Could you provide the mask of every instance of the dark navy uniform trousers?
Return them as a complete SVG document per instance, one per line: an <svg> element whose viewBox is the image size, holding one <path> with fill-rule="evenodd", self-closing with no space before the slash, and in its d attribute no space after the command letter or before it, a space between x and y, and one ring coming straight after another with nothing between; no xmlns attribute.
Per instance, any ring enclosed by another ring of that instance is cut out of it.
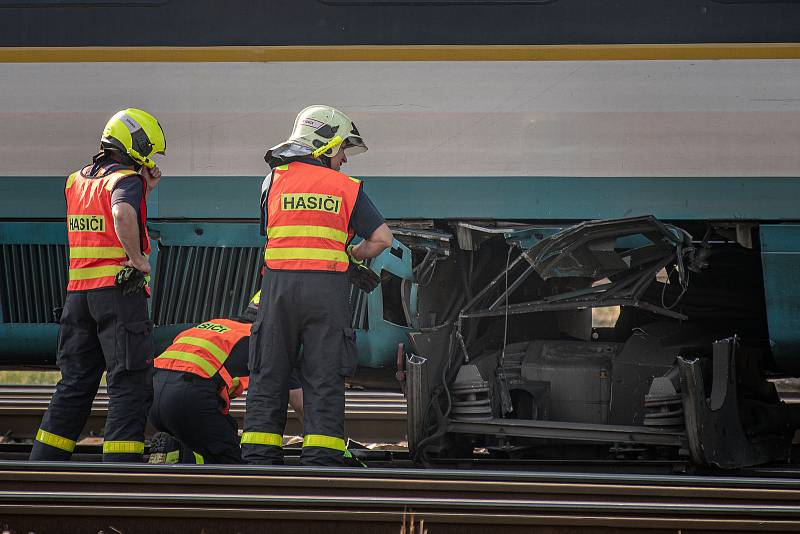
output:
<svg viewBox="0 0 800 534"><path fill-rule="evenodd" d="M285 427L289 377L294 367L300 369L304 401L304 442L300 463L304 465L342 465L344 458L344 427L345 377L354 375L357 363L355 333L351 327L350 286L347 273L266 270L262 283L262 296L257 318L251 329L249 362L250 376L242 449L244 461L256 464L283 464L282 449L279 442Z"/></svg>
<svg viewBox="0 0 800 534"><path fill-rule="evenodd" d="M202 456L204 463L242 463L237 424L234 418L221 412L225 404L218 392L222 384L212 379L206 378L187 372L164 369L156 369L154 379L154 400L150 416L152 425L157 429L168 433L180 441L182 445Z"/></svg>
<svg viewBox="0 0 800 534"><path fill-rule="evenodd" d="M103 454L103 461L142 462L144 432L147 414L152 400L152 375L154 351L152 336L152 323L149 318L145 293L126 296L116 286L83 292L68 292L60 321L57 361L62 376L42 421L30 456L30 460L68 460L87 419L103 373L105 370L109 397L108 414L105 428Z"/></svg>

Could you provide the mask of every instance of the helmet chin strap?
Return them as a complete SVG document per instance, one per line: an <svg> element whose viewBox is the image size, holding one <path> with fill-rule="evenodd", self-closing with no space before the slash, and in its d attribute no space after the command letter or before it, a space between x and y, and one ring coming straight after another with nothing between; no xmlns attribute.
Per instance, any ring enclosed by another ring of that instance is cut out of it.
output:
<svg viewBox="0 0 800 534"><path fill-rule="evenodd" d="M154 168L155 164L152 160L147 157L143 156L133 148L129 148L127 151L128 155L135 161L140 164L150 169Z"/></svg>
<svg viewBox="0 0 800 534"><path fill-rule="evenodd" d="M318 158L329 150L341 144L343 140L340 136L336 135L329 142L313 151L311 155L315 158Z"/></svg>

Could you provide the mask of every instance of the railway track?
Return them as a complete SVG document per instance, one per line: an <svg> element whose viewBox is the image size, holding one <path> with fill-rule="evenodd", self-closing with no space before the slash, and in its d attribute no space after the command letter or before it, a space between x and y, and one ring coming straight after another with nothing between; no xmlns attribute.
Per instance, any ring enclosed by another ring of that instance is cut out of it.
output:
<svg viewBox="0 0 800 534"><path fill-rule="evenodd" d="M348 469L241 466L163 466L0 462L0 521L19 532L175 532L261 532L289 528L297 532L399 532L404 517L413 512L433 534L497 531L528 532L536 525L549 532L628 531L666 532L759 531L785 532L800 530L800 471L793 471L788 478L667 476L616 474L398 469Z"/></svg>
<svg viewBox="0 0 800 534"><path fill-rule="evenodd" d="M399 532L404 521L410 524L412 513L418 529L421 520L430 534L497 531L529 533L534 525L548 532L711 532L800 531L800 468L782 467L741 471L745 476L692 476L649 473L557 472L576 468L568 464L521 472L513 467L503 470L409 469L409 462L387 453L383 461L367 462L380 468L358 469L240 466L194 466L106 465L88 462L40 463L0 460L0 527L10 532L61 533L105 532L132 533L264 532L264 526L301 532ZM54 389L50 386L0 387L0 424L17 423L21 405L37 411L39 418ZM397 393L347 392L348 426L353 414L392 413L402 415L395 425L400 433L404 430L405 402ZM92 414L100 419L107 403L106 390L99 391ZM92 447L78 447L88 461L100 457ZM244 401L238 400L233 407L239 417L244 413ZM374 437L376 428L367 424L363 430ZM26 450L5 457L27 457Z"/></svg>
<svg viewBox="0 0 800 534"><path fill-rule="evenodd" d="M405 439L406 427L406 400L402 394L393 392L349 391L346 395L346 427L348 436L355 440L365 442L398 442ZM0 434L16 439L32 439L54 391L54 386L46 385L0 385ZM102 436L108 405L107 391L104 385L98 392L84 431L85 436ZM293 410L288 408L286 435L301 435L301 424ZM245 396L232 401L230 412L242 426L245 410ZM781 395L784 401L791 403L800 402L800 392L783 391ZM148 424L148 434L155 432Z"/></svg>
<svg viewBox="0 0 800 534"><path fill-rule="evenodd" d="M402 394L391 392L347 391L346 396L346 427L347 435L356 441L383 442L398 442L405 439L406 427L406 402ZM0 435L5 434L15 439L33 439L54 391L54 386L0 386ZM108 408L108 397L106 388L102 387L95 398L90 416L84 429L84 436L97 436L102 435ZM230 414L238 420L241 429L245 411L245 397L232 400ZM287 422L286 435L302 435L300 422L293 410L289 409ZM154 429L150 428L148 434L154 433Z"/></svg>

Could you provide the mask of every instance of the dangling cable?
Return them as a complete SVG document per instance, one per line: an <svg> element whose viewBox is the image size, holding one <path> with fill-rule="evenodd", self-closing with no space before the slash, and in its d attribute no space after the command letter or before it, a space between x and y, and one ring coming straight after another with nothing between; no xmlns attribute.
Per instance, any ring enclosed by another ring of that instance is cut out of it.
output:
<svg viewBox="0 0 800 534"><path fill-rule="evenodd" d="M504 361L506 349L507 341L508 320L509 310L508 306L509 304L508 300L509 296L508 291L508 273L510 262L510 257L513 246L509 244L507 255L507 260L505 274L505 303L504 326L503 344L500 358L499 367L502 368Z"/></svg>

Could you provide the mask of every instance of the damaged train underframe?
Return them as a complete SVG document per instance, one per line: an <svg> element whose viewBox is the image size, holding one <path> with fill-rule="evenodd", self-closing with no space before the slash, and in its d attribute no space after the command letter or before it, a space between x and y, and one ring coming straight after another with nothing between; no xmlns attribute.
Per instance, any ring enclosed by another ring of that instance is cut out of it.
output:
<svg viewBox="0 0 800 534"><path fill-rule="evenodd" d="M782 403L770 378L781 375L772 358L767 325L760 256L747 231L723 223L693 222L677 226L646 216L623 219L591 221L572 226L470 221L399 222L392 228L400 244L390 252L398 259L410 251L413 277L382 271L383 319L403 326L411 345L405 358L404 387L408 400L408 442L416 461L427 464L449 458L465 458L478 448L497 458L564 459L655 459L729 468L789 460L795 431L800 425L800 406Z"/></svg>

